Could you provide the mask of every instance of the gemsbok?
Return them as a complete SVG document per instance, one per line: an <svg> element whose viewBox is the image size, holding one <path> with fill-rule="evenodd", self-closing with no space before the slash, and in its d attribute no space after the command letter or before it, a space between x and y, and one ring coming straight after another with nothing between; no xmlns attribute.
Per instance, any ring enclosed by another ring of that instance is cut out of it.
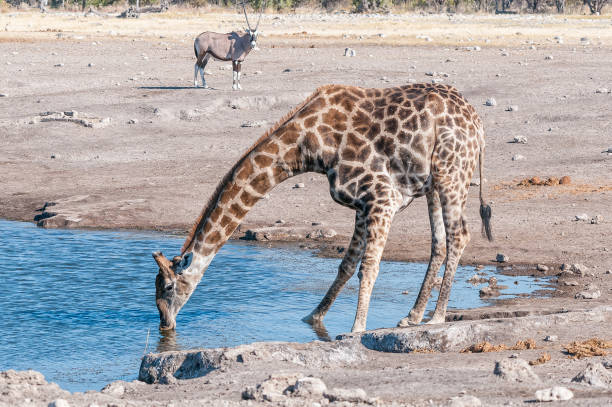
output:
<svg viewBox="0 0 612 407"><path fill-rule="evenodd" d="M198 88L198 81L197 76L199 71L202 81L202 85L205 89L208 87L205 80L205 68L211 56L217 60L226 61L232 61L233 75L233 90L240 90L241 64L252 49L256 48L257 44L258 29L263 9L263 4L259 16L255 29L250 26L244 1L242 5L246 21L248 27L245 31L225 33L205 32L201 33L194 41L194 49L197 60L194 69L194 86Z"/></svg>

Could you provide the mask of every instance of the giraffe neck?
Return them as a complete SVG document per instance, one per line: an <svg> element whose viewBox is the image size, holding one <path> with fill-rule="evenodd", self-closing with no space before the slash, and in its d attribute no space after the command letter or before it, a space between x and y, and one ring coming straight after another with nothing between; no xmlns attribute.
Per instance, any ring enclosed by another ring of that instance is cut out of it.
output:
<svg viewBox="0 0 612 407"><path fill-rule="evenodd" d="M198 282L215 255L226 242L253 206L278 184L288 178L303 172L300 164L296 161L287 163L281 156L287 148L273 135L256 144L227 174L219 185L183 247L182 254L193 253L193 262L188 268L187 273L198 277Z"/></svg>

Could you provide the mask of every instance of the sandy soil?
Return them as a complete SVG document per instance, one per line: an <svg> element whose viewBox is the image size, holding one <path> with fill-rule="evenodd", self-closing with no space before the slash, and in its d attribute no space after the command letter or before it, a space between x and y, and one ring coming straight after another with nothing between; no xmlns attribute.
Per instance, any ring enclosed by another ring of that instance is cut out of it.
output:
<svg viewBox="0 0 612 407"><path fill-rule="evenodd" d="M32 221L46 201L57 203L46 211L59 214L47 226L187 230L219 180L246 148L280 117L321 84L340 83L369 87L389 87L415 81L431 81L428 71L462 91L484 120L487 135L486 194L492 203L495 242L489 244L479 234L477 187L471 191L467 209L473 238L464 255L462 263L491 263L499 252L509 256L509 271L557 275L561 263L580 263L589 267L584 276L563 273L559 281L578 280L578 286L559 285L553 296L542 299L523 299L500 305L504 310L574 309L610 303L612 257L611 154L601 152L611 147L612 93L595 93L600 88L612 89L612 29L610 18L418 16L368 17L346 16L264 16L260 50L251 54L243 66L243 92L231 92L231 69L228 63L212 62L207 69L210 90L192 88L194 35L209 29L224 31L242 27L240 15L168 13L134 20L120 20L113 17L19 13L0 15L0 129L0 218ZM335 238L322 241L303 239L304 247L322 247L325 254L337 253L336 247L345 245L352 231L352 212L332 202L325 178L309 173L283 183L249 213L237 236L252 228L272 226L281 218L286 229L310 228L314 221L339 233ZM418 200L396 218L385 255L388 259L425 260L429 258L429 228L425 200ZM41 121L41 112L77 111L78 115L111 120L91 129L75 122ZM571 176L572 184L560 186L518 186L522 178ZM589 284L595 284L602 296L591 300L573 298ZM540 262L551 267L547 273L536 272L532 266ZM356 49L356 57L343 57L346 45ZM240 127L247 122L265 121L263 127ZM527 144L510 143L517 136L526 136ZM485 100L494 97L498 106L484 106ZM575 221L579 214L587 214L587 221ZM519 107L517 111L505 111L511 105ZM292 188L301 181L306 188ZM524 159L512 160L519 153Z"/></svg>

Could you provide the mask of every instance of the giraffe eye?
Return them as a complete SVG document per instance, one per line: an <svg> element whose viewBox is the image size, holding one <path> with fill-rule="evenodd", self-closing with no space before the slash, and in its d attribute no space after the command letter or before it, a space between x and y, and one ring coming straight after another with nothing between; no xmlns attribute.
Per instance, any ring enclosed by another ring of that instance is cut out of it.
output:
<svg viewBox="0 0 612 407"><path fill-rule="evenodd" d="M172 282L167 284L166 284L165 288L164 286L165 291L170 291L174 289L174 282Z"/></svg>

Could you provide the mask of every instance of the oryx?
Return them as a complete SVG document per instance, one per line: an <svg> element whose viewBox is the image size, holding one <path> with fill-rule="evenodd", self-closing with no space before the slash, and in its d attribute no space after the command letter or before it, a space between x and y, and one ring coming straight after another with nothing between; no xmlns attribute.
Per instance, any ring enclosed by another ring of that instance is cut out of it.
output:
<svg viewBox="0 0 612 407"><path fill-rule="evenodd" d="M256 44L258 33L258 28L263 10L263 4L255 29L252 29L249 23L244 1L242 5L246 21L248 27L245 31L225 33L203 32L194 40L194 49L197 60L194 69L194 86L198 88L198 81L197 76L199 71L201 76L203 88L208 88L204 76L206 66L211 56L217 60L228 61L232 60L233 76L233 90L237 90L241 89L240 81L241 71L241 64L252 49L256 48Z"/></svg>

